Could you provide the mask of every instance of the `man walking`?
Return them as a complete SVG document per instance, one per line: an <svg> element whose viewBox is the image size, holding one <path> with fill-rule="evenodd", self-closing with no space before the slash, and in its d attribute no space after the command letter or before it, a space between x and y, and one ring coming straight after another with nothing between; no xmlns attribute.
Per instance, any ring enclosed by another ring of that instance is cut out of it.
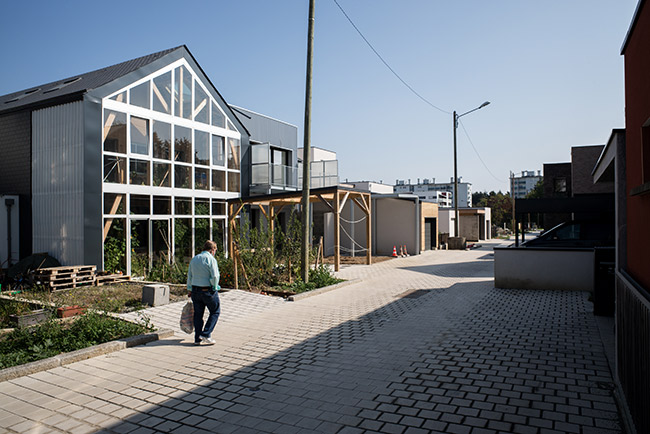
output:
<svg viewBox="0 0 650 434"><path fill-rule="evenodd" d="M220 288L218 284L220 275L219 274L218 263L214 257L217 247L215 242L208 240L203 247L203 251L195 256L189 264L187 281L188 295L192 300L194 308L194 314L193 319L195 334L194 345L201 345L201 343L208 345L214 345L216 342L211 338L211 334L217 322L220 312L220 303L218 292ZM209 315L204 327L203 316L206 306L209 312Z"/></svg>

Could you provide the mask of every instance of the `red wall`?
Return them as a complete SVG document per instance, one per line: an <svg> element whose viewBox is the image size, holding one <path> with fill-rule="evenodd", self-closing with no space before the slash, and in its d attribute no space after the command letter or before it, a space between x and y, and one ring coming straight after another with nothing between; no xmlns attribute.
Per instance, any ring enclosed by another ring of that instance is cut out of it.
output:
<svg viewBox="0 0 650 434"><path fill-rule="evenodd" d="M624 52L625 60L626 132L626 140L627 202L627 249L628 271L645 289L650 289L650 192L635 196L629 196L630 190L642 184L642 143L641 130L642 126L650 117L650 5L645 1L638 13L636 23L629 38Z"/></svg>

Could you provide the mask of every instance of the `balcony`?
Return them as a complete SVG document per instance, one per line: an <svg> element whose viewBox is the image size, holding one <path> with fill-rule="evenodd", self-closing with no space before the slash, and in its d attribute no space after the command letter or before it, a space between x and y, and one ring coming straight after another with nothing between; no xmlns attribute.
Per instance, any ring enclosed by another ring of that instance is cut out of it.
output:
<svg viewBox="0 0 650 434"><path fill-rule="evenodd" d="M338 172L338 160L322 160L320 161L315 161L311 162L310 171L311 179L310 184L310 188L318 188L334 186L338 185L339 181ZM299 162L298 175L298 185L302 186L302 163Z"/></svg>
<svg viewBox="0 0 650 434"><path fill-rule="evenodd" d="M292 159L292 151L280 148L267 143L255 143L251 145L251 180L250 191L252 195L269 194L282 191L293 191L297 190L297 168L293 167L288 164Z"/></svg>

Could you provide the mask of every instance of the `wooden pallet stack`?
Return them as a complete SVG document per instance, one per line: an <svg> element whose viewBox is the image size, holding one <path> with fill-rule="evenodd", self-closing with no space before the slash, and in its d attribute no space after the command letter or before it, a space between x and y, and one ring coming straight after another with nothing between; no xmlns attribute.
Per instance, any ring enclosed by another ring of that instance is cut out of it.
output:
<svg viewBox="0 0 650 434"><path fill-rule="evenodd" d="M115 274L99 274L96 278L96 285L99 286L106 284L124 282L131 281L131 275Z"/></svg>
<svg viewBox="0 0 650 434"><path fill-rule="evenodd" d="M38 269L34 271L35 282L36 280L51 290L68 289L80 286L89 285L94 285L96 282L96 266L90 265L88 266L64 266Z"/></svg>

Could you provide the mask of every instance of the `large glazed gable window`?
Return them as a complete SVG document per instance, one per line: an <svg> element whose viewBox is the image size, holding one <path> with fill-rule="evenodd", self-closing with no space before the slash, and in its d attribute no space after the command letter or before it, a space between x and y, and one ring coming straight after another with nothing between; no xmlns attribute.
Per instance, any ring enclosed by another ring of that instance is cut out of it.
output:
<svg viewBox="0 0 650 434"><path fill-rule="evenodd" d="M172 102L171 94L172 90L171 85L171 71L170 71L153 79L153 84L152 88L153 96L153 110L163 113L171 114L171 100Z"/></svg>
<svg viewBox="0 0 650 434"><path fill-rule="evenodd" d="M158 159L171 160L171 125L167 123L153 120L153 157Z"/></svg>
<svg viewBox="0 0 650 434"><path fill-rule="evenodd" d="M205 123L209 123L209 99L207 94L201 87L195 79L195 97L194 112L193 116L195 121Z"/></svg>
<svg viewBox="0 0 650 434"><path fill-rule="evenodd" d="M188 263L195 249L201 249L204 241L212 235L222 248L227 226L226 200L240 195L241 141L240 124L200 71L191 61L181 58L172 62L103 98L102 103L102 193L104 250L103 267L107 270L120 270L127 274L140 275L161 260L168 263L174 260Z"/></svg>
<svg viewBox="0 0 650 434"><path fill-rule="evenodd" d="M140 107L146 108L150 108L150 104L149 95L150 95L149 88L149 80L135 87L130 90L130 104Z"/></svg>
<svg viewBox="0 0 650 434"><path fill-rule="evenodd" d="M225 117L218 106L213 102L212 105L212 110L211 125L223 128L225 127Z"/></svg>
<svg viewBox="0 0 650 434"><path fill-rule="evenodd" d="M131 115L131 152L143 155L149 155L149 120L140 118Z"/></svg>
<svg viewBox="0 0 650 434"><path fill-rule="evenodd" d="M209 165L209 134L206 132L195 130L195 139L194 143L195 149L195 164L204 165L206 166Z"/></svg>
<svg viewBox="0 0 650 434"><path fill-rule="evenodd" d="M232 138L228 138L228 168L238 170L240 169L240 141Z"/></svg>
<svg viewBox="0 0 650 434"><path fill-rule="evenodd" d="M174 133L174 160L183 162L188 163L192 162L191 156L192 146L191 129L179 126L175 126Z"/></svg>
<svg viewBox="0 0 650 434"><path fill-rule="evenodd" d="M104 151L126 154L126 114L110 110L104 110Z"/></svg>
<svg viewBox="0 0 650 434"><path fill-rule="evenodd" d="M124 157L108 155L104 155L104 182L111 183L126 184L126 158Z"/></svg>
<svg viewBox="0 0 650 434"><path fill-rule="evenodd" d="M225 151L224 138L216 135L212 135L212 164L216 166L225 166Z"/></svg>
<svg viewBox="0 0 650 434"><path fill-rule="evenodd" d="M174 115L180 117L187 119L191 119L192 111L192 77L188 69L184 66L181 66L175 69L174 88Z"/></svg>

